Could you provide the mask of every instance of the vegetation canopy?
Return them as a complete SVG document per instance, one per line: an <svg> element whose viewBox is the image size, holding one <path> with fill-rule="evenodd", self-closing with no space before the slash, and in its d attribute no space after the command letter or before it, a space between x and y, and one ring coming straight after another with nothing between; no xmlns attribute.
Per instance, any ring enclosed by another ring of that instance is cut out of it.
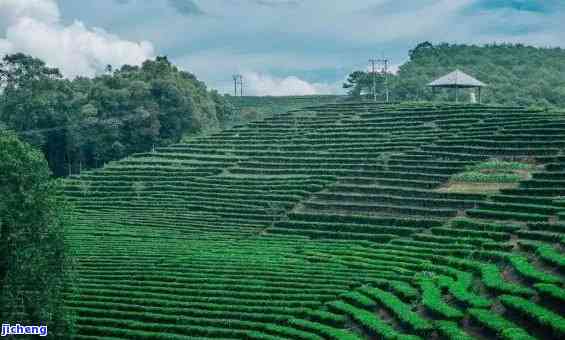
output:
<svg viewBox="0 0 565 340"><path fill-rule="evenodd" d="M166 145L178 141L186 134L219 129L232 119L233 106L215 91L208 91L205 85L190 73L180 70L169 62L165 56L144 62L142 66L125 66L116 70L108 68L107 73L91 79L81 77L71 80L63 79L58 69L47 67L43 61L23 54L5 55L0 64L0 87L4 88L0 96L0 119L9 128L13 129L25 140L42 149L54 174L60 176L77 173L82 169L98 167L111 160L116 160L134 152L149 151L155 145Z"/></svg>
<svg viewBox="0 0 565 340"><path fill-rule="evenodd" d="M565 87L562 80L565 76L565 70L562 66L565 52L562 48L539 48L517 44L491 44L482 46L444 43L435 45L424 41L409 52L409 60L400 66L397 74L388 74L388 82L391 89L391 98L396 101L417 100L428 100L453 101L453 90L434 91L426 86L430 82L455 70L458 69L489 85L482 89L482 102L490 104L533 106L556 108L565 108ZM363 71L352 72L344 86L351 96L358 98L363 94L371 94L372 84L372 75ZM378 98L384 99L384 76L377 76L377 90ZM460 98L469 102L471 90L460 90Z"/></svg>
<svg viewBox="0 0 565 340"><path fill-rule="evenodd" d="M70 283L65 280L70 273L63 233L63 208L57 182L51 180L47 164L41 152L18 140L15 134L0 129L0 307L0 318L4 323L36 325L47 325L53 339L69 337L70 327L69 319L63 308L63 289Z"/></svg>

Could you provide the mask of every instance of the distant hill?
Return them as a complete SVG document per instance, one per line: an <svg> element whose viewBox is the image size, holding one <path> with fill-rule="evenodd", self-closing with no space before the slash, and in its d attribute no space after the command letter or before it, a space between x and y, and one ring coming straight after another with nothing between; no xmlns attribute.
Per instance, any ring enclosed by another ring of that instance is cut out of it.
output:
<svg viewBox="0 0 565 340"><path fill-rule="evenodd" d="M449 99L453 94L447 90L434 97L430 89L426 88L427 83L457 68L490 85L484 92L484 102L511 105L532 105L548 107L565 107L565 49L559 48L539 48L521 45L507 44L477 46L442 43L437 46L425 41L409 52L409 61L401 66L396 76L390 75L391 92L393 100L412 100ZM370 88L371 80L367 79L356 87Z"/></svg>

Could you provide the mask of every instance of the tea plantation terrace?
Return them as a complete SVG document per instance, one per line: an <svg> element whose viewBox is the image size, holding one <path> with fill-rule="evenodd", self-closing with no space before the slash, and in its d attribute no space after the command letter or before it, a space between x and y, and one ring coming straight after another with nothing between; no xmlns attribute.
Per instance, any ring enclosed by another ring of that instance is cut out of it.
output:
<svg viewBox="0 0 565 340"><path fill-rule="evenodd" d="M66 181L65 195L75 206L67 238L77 257L77 289L66 294L66 306L77 315L79 339L565 339L564 243L565 225L565 115L514 107L475 105L341 103L296 110L147 153L138 154ZM449 186L454 175L494 158L532 164L532 174L515 185L492 192L452 191Z"/></svg>

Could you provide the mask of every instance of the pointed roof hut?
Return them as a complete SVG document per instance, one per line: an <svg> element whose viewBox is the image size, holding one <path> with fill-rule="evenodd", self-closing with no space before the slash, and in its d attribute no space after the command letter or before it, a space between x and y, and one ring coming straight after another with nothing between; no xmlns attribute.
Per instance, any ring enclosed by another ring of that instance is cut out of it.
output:
<svg viewBox="0 0 565 340"><path fill-rule="evenodd" d="M458 100L458 88L477 88L478 90L479 104L480 102L480 98L481 88L487 86L486 84L457 69L454 71L440 78L429 83L428 86L434 88L455 88L455 93L456 103Z"/></svg>

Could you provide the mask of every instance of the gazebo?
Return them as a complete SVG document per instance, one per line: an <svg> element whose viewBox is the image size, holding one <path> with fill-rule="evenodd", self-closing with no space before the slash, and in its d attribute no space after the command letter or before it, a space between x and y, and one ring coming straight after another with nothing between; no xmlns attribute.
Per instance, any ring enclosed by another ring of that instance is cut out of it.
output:
<svg viewBox="0 0 565 340"><path fill-rule="evenodd" d="M478 98L479 104L481 101L481 88L487 86L487 85L463 72L458 69L428 84L428 86L435 90L435 88L454 88L455 92L455 101L458 102L458 88L478 88Z"/></svg>

